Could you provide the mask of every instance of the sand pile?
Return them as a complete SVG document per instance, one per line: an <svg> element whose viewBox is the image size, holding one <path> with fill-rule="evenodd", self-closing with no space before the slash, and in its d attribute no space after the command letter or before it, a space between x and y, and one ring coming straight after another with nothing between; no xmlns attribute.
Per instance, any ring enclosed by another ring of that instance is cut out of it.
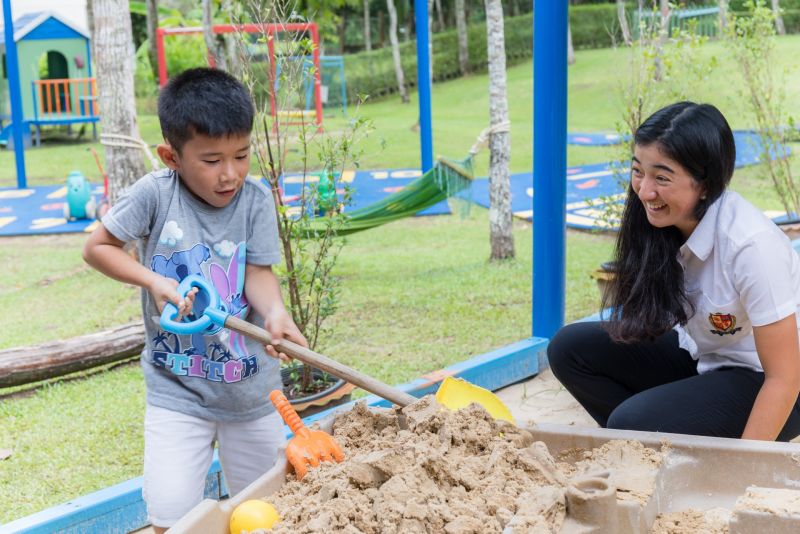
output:
<svg viewBox="0 0 800 534"><path fill-rule="evenodd" d="M337 532L352 533L409 533L424 532L453 534L488 533L559 532L567 520L565 493L569 477L600 473L617 485L617 497L645 500L652 494L655 475L663 454L633 442L611 442L593 451L579 451L575 462L555 462L542 442L534 442L530 433L511 424L495 420L476 404L454 413L439 406L432 397L427 397L399 412L369 409L363 403L338 416L334 424L333 435L344 449L347 460L340 464L326 464L310 471L300 483L292 478L270 500L281 513L282 519L272 532L287 533ZM625 464L624 471L614 468Z"/></svg>

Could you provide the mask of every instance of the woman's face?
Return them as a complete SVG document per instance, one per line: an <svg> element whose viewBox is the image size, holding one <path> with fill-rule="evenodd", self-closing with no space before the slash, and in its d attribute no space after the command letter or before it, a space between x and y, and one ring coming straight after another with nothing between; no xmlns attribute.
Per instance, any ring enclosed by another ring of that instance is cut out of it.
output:
<svg viewBox="0 0 800 534"><path fill-rule="evenodd" d="M631 185L643 205L649 222L656 227L663 228L675 225L680 231L687 239L698 223L693 213L699 200L705 193L702 186L678 163L662 153L657 143L645 146L635 145L631 171Z"/></svg>

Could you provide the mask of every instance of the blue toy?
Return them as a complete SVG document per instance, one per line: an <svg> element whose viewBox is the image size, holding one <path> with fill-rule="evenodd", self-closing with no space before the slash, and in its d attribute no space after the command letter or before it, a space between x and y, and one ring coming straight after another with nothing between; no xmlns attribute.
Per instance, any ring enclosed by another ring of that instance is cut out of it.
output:
<svg viewBox="0 0 800 534"><path fill-rule="evenodd" d="M64 205L64 216L69 221L74 221L80 219L95 218L96 212L96 203L91 194L91 187L85 176L79 171L71 171L67 177L67 188L66 201Z"/></svg>

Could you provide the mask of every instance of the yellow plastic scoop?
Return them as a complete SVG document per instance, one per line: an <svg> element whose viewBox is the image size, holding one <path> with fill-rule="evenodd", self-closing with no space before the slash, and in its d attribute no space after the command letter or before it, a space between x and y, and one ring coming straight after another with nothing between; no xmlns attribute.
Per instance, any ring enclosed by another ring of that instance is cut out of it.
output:
<svg viewBox="0 0 800 534"><path fill-rule="evenodd" d="M472 403L477 403L483 407L496 419L504 420L516 424L510 410L495 394L488 390L459 378L447 377L442 382L435 396L437 402L452 410L457 410L465 407Z"/></svg>

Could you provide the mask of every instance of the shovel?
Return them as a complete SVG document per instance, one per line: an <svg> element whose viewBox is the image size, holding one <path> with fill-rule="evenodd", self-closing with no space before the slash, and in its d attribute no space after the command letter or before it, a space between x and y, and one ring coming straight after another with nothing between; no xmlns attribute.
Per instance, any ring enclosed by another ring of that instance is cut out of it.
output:
<svg viewBox="0 0 800 534"><path fill-rule="evenodd" d="M175 321L179 311L175 305L168 302L161 314L160 325L164 330L183 335L199 333L213 333L220 330L224 327L265 344L270 344L278 350L304 363L347 381L369 392L377 395L403 408L417 400L411 395L302 346L288 340L273 341L266 330L227 313L215 288L207 281L199 275L190 275L181 282L176 290L182 298L195 286L200 293L204 293L208 304L200 317L192 321ZM436 396L438 402L451 409L458 409L474 402L480 404L496 418L514 422L510 412L500 399L489 391L462 380L447 377Z"/></svg>

